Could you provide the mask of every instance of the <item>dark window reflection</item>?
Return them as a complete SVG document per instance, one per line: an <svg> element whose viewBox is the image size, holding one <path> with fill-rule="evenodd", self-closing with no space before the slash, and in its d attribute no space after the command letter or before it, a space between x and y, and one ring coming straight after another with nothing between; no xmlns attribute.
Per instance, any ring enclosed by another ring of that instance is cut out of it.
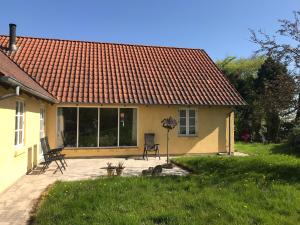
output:
<svg viewBox="0 0 300 225"><path fill-rule="evenodd" d="M96 108L80 108L79 111L79 146L82 147L97 147L98 124L98 109Z"/></svg>
<svg viewBox="0 0 300 225"><path fill-rule="evenodd" d="M126 108L121 108L120 111L120 125L119 123L120 130L119 145L122 146L136 146L137 144L137 125L136 127L137 121L137 111L136 109Z"/></svg>
<svg viewBox="0 0 300 225"><path fill-rule="evenodd" d="M101 108L100 111L100 129L99 142L99 146L108 146L106 147L113 146L117 146L118 126L118 109L112 108Z"/></svg>

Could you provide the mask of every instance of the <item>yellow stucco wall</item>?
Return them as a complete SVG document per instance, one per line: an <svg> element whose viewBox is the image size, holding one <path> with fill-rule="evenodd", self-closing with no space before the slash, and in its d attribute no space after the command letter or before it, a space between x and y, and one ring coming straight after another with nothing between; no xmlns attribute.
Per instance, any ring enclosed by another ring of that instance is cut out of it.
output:
<svg viewBox="0 0 300 225"><path fill-rule="evenodd" d="M169 149L171 154L193 154L206 153L227 152L229 148L229 114L233 109L229 107L206 107L203 106L199 107L194 107L197 111L197 137L186 137L178 136L178 126L170 132ZM185 107L177 106L140 106L136 105L134 106L125 106L128 107L136 107L138 115L137 132L138 147L134 148L92 148L65 149L64 152L68 157L97 156L108 156L131 155L140 155L143 153L144 133L155 133L156 137L156 143L160 143L160 150L161 154L166 154L166 129L162 128L161 123L161 119L171 116L178 121L178 110ZM58 105L49 105L47 108L47 134L49 138L50 145L53 147L57 146L56 135L56 114L58 106L63 106L76 107L76 105L66 105L60 104ZM231 117L231 149L234 150L234 115L232 112ZM101 107L100 105L88 105L80 104L80 107ZM104 105L103 107L116 107L116 105ZM121 104L120 107L126 107Z"/></svg>
<svg viewBox="0 0 300 225"><path fill-rule="evenodd" d="M36 165L40 158L39 153L40 112L40 107L43 105L42 102L33 97L31 97L24 95L20 95L22 96L10 98L0 101L0 193L15 182L19 178L23 175L35 165ZM24 129L25 127L24 145L19 147L14 147L15 118L16 99L23 100L25 104L25 112ZM14 93L13 89L8 90L0 86L0 96L9 93Z"/></svg>

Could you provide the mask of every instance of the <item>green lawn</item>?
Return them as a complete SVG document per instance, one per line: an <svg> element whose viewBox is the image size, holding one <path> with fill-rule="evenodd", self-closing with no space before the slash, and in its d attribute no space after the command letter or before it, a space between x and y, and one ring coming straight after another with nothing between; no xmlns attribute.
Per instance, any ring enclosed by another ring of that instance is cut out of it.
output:
<svg viewBox="0 0 300 225"><path fill-rule="evenodd" d="M242 158L213 156L197 157L187 157L177 158L176 162L183 164L193 170L195 174L185 177L145 177L100 179L78 182L58 182L50 190L38 208L36 217L33 224L45 225L50 224L80 225L85 224L175 224L200 224L210 225L229 224L243 225L252 224L270 224L275 225L289 224L293 225L300 224L300 159L283 145L275 145L247 144L237 143L236 147L239 151L251 154L251 156Z"/></svg>

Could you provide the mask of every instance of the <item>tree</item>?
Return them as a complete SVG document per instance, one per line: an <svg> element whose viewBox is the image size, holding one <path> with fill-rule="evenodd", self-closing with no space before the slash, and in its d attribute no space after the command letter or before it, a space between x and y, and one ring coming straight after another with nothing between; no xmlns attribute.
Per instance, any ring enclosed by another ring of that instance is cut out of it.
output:
<svg viewBox="0 0 300 225"><path fill-rule="evenodd" d="M216 62L217 65L227 77L235 87L248 104L248 106L237 108L235 114L236 114L235 125L235 137L239 139L243 137L255 137L256 141L260 139L256 133L259 133L260 129L261 121L260 123L262 111L258 103L257 99L257 94L255 90L254 82L257 77L257 73L262 64L264 63L265 59L264 57L258 57L244 58L238 59L235 57L228 57L223 60L220 60Z"/></svg>
<svg viewBox="0 0 300 225"><path fill-rule="evenodd" d="M280 26L276 33L280 38L279 38L274 35L272 36L269 35L260 30L259 29L258 34L254 31L250 29L251 35L251 39L254 43L258 44L260 48L256 52L256 54L264 54L271 57L275 60L294 67L294 78L297 84L296 93L298 97L295 105L291 108L290 112L296 112L295 120L298 121L300 120L300 79L298 74L300 69L300 11L295 11L293 21L283 19L279 21ZM288 43L280 41L280 39L287 40Z"/></svg>
<svg viewBox="0 0 300 225"><path fill-rule="evenodd" d="M263 106L264 115L267 131L267 140L273 142L278 142L278 137L281 119L281 118L289 108L293 105L294 101L295 87L295 83L292 77L288 73L286 66L276 61L269 56L261 67L258 72L258 76L255 81L255 85L258 98L260 105Z"/></svg>

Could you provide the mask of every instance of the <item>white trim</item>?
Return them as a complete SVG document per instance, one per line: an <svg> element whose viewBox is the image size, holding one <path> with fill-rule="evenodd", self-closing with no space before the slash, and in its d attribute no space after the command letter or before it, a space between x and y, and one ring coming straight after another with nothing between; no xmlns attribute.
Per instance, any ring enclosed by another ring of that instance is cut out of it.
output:
<svg viewBox="0 0 300 225"><path fill-rule="evenodd" d="M120 132L120 108L118 108L118 118L117 122L118 120L117 124L118 122L117 127L117 146L119 147Z"/></svg>
<svg viewBox="0 0 300 225"><path fill-rule="evenodd" d="M76 146L78 149L79 143L79 116L80 116L79 112L79 108L77 105L77 122L76 127L77 125L76 141Z"/></svg>
<svg viewBox="0 0 300 225"><path fill-rule="evenodd" d="M182 108L178 109L179 127L178 132L178 136L181 137L194 137L198 136L198 112L196 108ZM195 126L194 124L195 130L195 134L190 134L189 127L190 129L190 120L189 122L190 117L189 112L193 110L194 112L195 110L195 118L194 116L195 122ZM181 118L185 118L186 121L185 125L186 133L184 134L180 133L180 126L181 128L180 120ZM185 111L185 117L181 117L180 115L180 111Z"/></svg>
<svg viewBox="0 0 300 225"><path fill-rule="evenodd" d="M40 105L40 118L39 122L40 120L39 131L39 139L41 139L42 138L41 133L42 131L43 133L43 137L47 136L46 135L46 109L44 105ZM39 142L39 161L42 161L43 157L43 154L40 141ZM43 111L43 130L41 130L41 121L42 121L41 117Z"/></svg>
<svg viewBox="0 0 300 225"><path fill-rule="evenodd" d="M97 110L98 108L98 120L97 135L97 146L98 148L100 143L99 142L100 137L99 139L100 133L100 109L98 106Z"/></svg>
<svg viewBox="0 0 300 225"><path fill-rule="evenodd" d="M25 128L25 102L22 100L18 99L16 102L15 107L16 107L15 112L15 121L14 138L14 146L17 148L22 147L24 146ZM22 104L23 108L22 115L21 113L19 109L20 109L20 104ZM22 129L20 129L20 120L22 117ZM20 142L20 131L22 135L22 139ZM17 133L17 141L16 138L16 131ZM16 126L17 124L17 128Z"/></svg>

